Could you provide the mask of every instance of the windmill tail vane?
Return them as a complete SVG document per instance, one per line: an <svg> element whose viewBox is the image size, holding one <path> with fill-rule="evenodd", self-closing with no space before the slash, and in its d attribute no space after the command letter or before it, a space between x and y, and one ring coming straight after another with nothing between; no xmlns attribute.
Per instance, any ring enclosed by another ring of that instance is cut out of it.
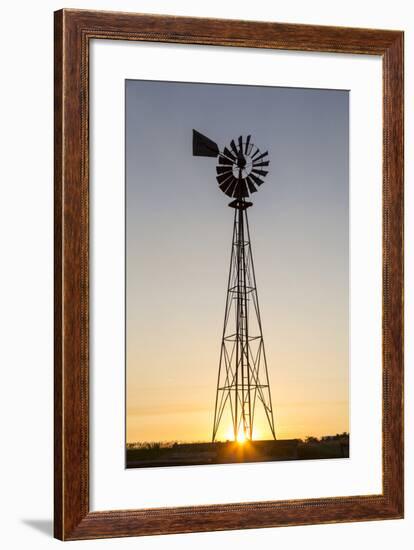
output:
<svg viewBox="0 0 414 550"><path fill-rule="evenodd" d="M250 134L245 139L241 135L236 142L233 138L228 146L221 151L216 142L193 129L193 156L212 157L217 158L216 179L220 190L226 195L234 199L229 204L234 210L232 243L222 338L221 342L212 437L213 442L225 431L227 438L237 441L253 440L254 436L254 424L257 405L261 406L271 437L276 440L275 427L268 371L259 305L247 210L254 204L246 200L253 193L257 192L268 172L269 160L267 151L263 152L252 142Z"/></svg>

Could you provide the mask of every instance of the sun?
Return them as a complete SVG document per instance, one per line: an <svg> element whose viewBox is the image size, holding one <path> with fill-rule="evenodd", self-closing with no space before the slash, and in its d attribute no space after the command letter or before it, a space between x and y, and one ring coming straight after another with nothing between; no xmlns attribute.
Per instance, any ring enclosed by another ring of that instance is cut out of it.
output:
<svg viewBox="0 0 414 550"><path fill-rule="evenodd" d="M237 442L242 445L245 443L246 439L246 437L243 429L240 429L237 436Z"/></svg>
<svg viewBox="0 0 414 550"><path fill-rule="evenodd" d="M242 427L240 427L238 434L236 439L235 440L234 434L234 430L233 426L230 426L226 432L226 440L231 441L236 441L238 444L243 445L247 440L246 435Z"/></svg>

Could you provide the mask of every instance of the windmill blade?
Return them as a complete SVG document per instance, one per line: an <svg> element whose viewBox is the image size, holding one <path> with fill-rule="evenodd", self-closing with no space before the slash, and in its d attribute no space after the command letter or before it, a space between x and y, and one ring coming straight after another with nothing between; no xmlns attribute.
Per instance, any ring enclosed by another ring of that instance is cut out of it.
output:
<svg viewBox="0 0 414 550"><path fill-rule="evenodd" d="M268 155L268 151L266 151L260 155L256 158L255 157L255 162L258 161L263 158L267 155Z"/></svg>
<svg viewBox="0 0 414 550"><path fill-rule="evenodd" d="M263 161L265 162L258 163L254 162L253 165L254 168L260 167L269 166L269 161Z"/></svg>
<svg viewBox="0 0 414 550"><path fill-rule="evenodd" d="M257 184L255 185L261 186L264 181L258 177L256 176L252 173L250 173L249 177Z"/></svg>
<svg viewBox="0 0 414 550"><path fill-rule="evenodd" d="M230 160L220 154L219 159L219 164L224 165L232 166L234 164L233 161Z"/></svg>
<svg viewBox="0 0 414 550"><path fill-rule="evenodd" d="M249 145L250 143L251 135L248 135L246 140L245 149L245 154L249 153L248 152Z"/></svg>
<svg viewBox="0 0 414 550"><path fill-rule="evenodd" d="M237 181L235 177L234 176L230 176L230 178L221 184L219 186L221 190L226 194L230 187L235 185ZM228 195L231 196L231 195L232 194Z"/></svg>
<svg viewBox="0 0 414 550"><path fill-rule="evenodd" d="M244 179L240 179L237 181L237 185L233 195L236 198L242 198L247 197L250 195L249 194L246 182Z"/></svg>
<svg viewBox="0 0 414 550"><path fill-rule="evenodd" d="M260 149L258 147L256 151L251 157L251 161L252 160L260 153Z"/></svg>
<svg viewBox="0 0 414 550"><path fill-rule="evenodd" d="M218 166L217 165L216 170L218 174L228 173L232 173L232 168L229 166Z"/></svg>
<svg viewBox="0 0 414 550"><path fill-rule="evenodd" d="M224 193L230 197L233 197L233 193L235 188L237 184L237 181L235 177L234 179L226 189L224 192L226 192Z"/></svg>
<svg viewBox="0 0 414 550"><path fill-rule="evenodd" d="M233 150L237 157L238 154L238 151L235 143L233 139L230 143L230 146L232 150Z"/></svg>
<svg viewBox="0 0 414 550"><path fill-rule="evenodd" d="M258 192L257 191L257 190L253 183L252 179L249 177L247 177L246 180L250 193Z"/></svg>
<svg viewBox="0 0 414 550"><path fill-rule="evenodd" d="M234 177L232 172L228 172L230 173L227 173L216 176L216 178L220 185L222 184L231 177Z"/></svg>
<svg viewBox="0 0 414 550"><path fill-rule="evenodd" d="M262 176L266 176L268 173L268 171L258 170L254 168L253 168L252 172L254 172L254 173Z"/></svg>
<svg viewBox="0 0 414 550"><path fill-rule="evenodd" d="M193 130L193 156L216 157L219 153L219 149L217 144L213 141L204 135L194 129Z"/></svg>
<svg viewBox="0 0 414 550"><path fill-rule="evenodd" d="M231 151L226 147L225 147L223 151L223 154L227 157L236 161L236 155L235 157Z"/></svg>
<svg viewBox="0 0 414 550"><path fill-rule="evenodd" d="M243 153L243 147L242 136L239 136L238 140L239 148L239 152L242 153Z"/></svg>

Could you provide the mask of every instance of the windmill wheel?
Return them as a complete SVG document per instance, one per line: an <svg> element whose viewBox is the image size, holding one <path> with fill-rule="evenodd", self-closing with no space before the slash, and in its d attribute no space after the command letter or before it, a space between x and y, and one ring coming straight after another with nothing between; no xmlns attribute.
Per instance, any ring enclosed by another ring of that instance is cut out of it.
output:
<svg viewBox="0 0 414 550"><path fill-rule="evenodd" d="M228 196L239 200L246 197L257 191L259 186L264 182L264 177L268 174L268 170L263 170L269 166L269 162L268 151L261 153L260 149L252 143L250 134L244 141L242 136L239 136L237 146L234 140L231 141L229 147L225 147L222 152L214 141L197 131L193 129L193 155L205 157L217 157L218 163L216 169L219 188Z"/></svg>
<svg viewBox="0 0 414 550"><path fill-rule="evenodd" d="M268 151L261 153L260 149L251 142L251 137L249 134L245 141L241 135L236 146L235 140L231 140L229 148L225 147L223 151L218 156L218 164L216 168L217 174L217 180L220 188L227 196L239 199L247 197L252 193L256 192L258 187L264 182L264 177L268 174L268 170L262 169L269 166Z"/></svg>

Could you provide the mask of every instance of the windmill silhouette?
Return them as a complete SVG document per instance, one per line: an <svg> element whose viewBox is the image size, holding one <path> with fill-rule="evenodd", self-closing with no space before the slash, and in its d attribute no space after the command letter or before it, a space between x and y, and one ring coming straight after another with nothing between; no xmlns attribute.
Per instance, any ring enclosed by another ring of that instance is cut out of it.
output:
<svg viewBox="0 0 414 550"><path fill-rule="evenodd" d="M228 206L234 209L233 233L225 310L216 393L212 440L214 442L222 425L225 413L230 415L232 427L232 434L235 441L252 440L256 406L259 402L262 405L272 437L276 438L268 370L261 322L247 211L254 203L245 200L261 186L268 171L264 169L269 166L268 151L263 152L252 142L249 134L245 140L242 136L221 151L216 143L196 130L193 130L193 156L212 157L217 158L216 177L220 190L233 199Z"/></svg>

